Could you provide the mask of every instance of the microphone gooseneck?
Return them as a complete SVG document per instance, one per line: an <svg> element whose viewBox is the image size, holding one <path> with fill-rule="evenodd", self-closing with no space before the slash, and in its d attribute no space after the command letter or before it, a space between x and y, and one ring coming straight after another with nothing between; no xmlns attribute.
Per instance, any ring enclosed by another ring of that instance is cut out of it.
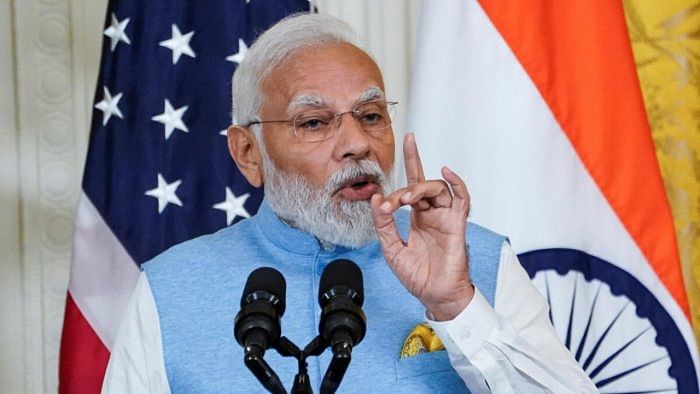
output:
<svg viewBox="0 0 700 394"><path fill-rule="evenodd" d="M322 309L319 327L320 334L325 343L329 345L333 353L333 357L321 385L321 393L334 393L337 389L351 360L352 348L361 342L366 332L366 317L361 308L364 298L362 273L357 265L349 260L340 259L332 262L326 267L321 277L319 289L319 303Z"/></svg>
<svg viewBox="0 0 700 394"><path fill-rule="evenodd" d="M263 267L252 271L246 282L240 303L241 309L235 317L234 330L234 335L237 341L244 349L244 363L268 391L281 394L286 392L279 378L263 358L267 349L277 347L281 335L280 320L285 310L286 286L285 280L279 271L268 267Z"/></svg>
<svg viewBox="0 0 700 394"><path fill-rule="evenodd" d="M302 350L281 334L280 320L285 311L286 283L281 273L273 268L265 267L254 270L247 279L240 303L241 310L236 315L234 325L234 335L237 341L244 349L244 364L268 391L278 394L286 393L280 379L264 359L265 352L269 349L275 349L282 357L293 357L297 359L299 371L293 380L292 393L312 393L306 361L309 356L320 356L329 346L333 352L332 358L321 383L320 392L330 394L336 392L350 363L353 347L361 342L366 332L366 317L361 308L364 301L364 294L362 273L357 265L351 261L340 259L331 262L324 270L321 277L318 296L318 300L322 310L319 326L319 335L315 338Z"/></svg>

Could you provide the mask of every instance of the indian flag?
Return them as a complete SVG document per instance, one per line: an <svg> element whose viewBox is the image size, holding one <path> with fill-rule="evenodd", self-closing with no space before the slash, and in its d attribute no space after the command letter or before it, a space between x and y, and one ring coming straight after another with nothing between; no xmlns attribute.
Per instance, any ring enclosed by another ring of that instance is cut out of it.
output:
<svg viewBox="0 0 700 394"><path fill-rule="evenodd" d="M447 165L465 178L473 203L470 219L509 236L512 244L533 281L550 303L552 323L563 342L602 393L641 392L698 393L698 358L680 264L673 221L656 158L621 1L602 0L568 1L524 0L456 0L424 3L416 56L408 125L415 132L428 175L439 179L439 167Z"/></svg>

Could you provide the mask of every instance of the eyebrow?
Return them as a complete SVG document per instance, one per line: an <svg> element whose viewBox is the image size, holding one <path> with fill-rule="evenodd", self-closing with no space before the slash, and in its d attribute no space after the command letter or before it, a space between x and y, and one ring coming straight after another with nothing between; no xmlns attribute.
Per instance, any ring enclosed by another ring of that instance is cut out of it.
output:
<svg viewBox="0 0 700 394"><path fill-rule="evenodd" d="M376 86L369 87L366 91L361 94L358 100L359 103L378 99L382 99L386 98L384 93L380 88Z"/></svg>
<svg viewBox="0 0 700 394"><path fill-rule="evenodd" d="M287 111L289 113L294 113L299 109L304 107L325 108L329 107L329 105L324 98L314 95L302 95L293 99L288 106ZM384 93L378 86L371 86L358 97L357 103L361 103L373 100L386 98Z"/></svg>
<svg viewBox="0 0 700 394"><path fill-rule="evenodd" d="M289 105L287 109L288 113L293 113L300 108L304 107L308 107L323 108L328 107L327 103L322 97L311 95L302 95L293 99Z"/></svg>

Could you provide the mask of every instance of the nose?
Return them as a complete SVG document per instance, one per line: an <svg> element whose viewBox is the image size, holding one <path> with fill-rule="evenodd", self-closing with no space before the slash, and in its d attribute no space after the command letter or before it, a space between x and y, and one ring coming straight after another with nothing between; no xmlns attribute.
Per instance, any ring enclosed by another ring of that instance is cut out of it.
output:
<svg viewBox="0 0 700 394"><path fill-rule="evenodd" d="M339 161L348 158L355 160L366 158L370 152L370 137L360 126L352 115L352 112L346 112L338 115L336 136L335 155ZM348 119L344 120L346 114Z"/></svg>

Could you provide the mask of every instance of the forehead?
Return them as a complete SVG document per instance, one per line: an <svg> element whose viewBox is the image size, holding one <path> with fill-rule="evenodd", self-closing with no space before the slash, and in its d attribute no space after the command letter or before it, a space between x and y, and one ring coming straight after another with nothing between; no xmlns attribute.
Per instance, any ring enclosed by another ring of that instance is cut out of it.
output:
<svg viewBox="0 0 700 394"><path fill-rule="evenodd" d="M316 97L322 100L324 104L331 106L346 106L355 102L373 88L379 88L383 93L384 88L381 72L375 63L365 52L350 44L331 44L322 46L302 49L284 61L272 71L262 84L263 102L263 107L285 107L290 103L303 97Z"/></svg>

